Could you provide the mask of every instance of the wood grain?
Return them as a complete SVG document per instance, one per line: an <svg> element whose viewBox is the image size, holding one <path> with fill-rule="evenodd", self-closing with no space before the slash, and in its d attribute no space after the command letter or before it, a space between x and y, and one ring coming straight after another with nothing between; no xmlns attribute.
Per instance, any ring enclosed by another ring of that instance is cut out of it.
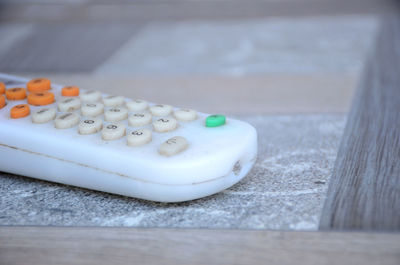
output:
<svg viewBox="0 0 400 265"><path fill-rule="evenodd" d="M388 19L383 25L376 44L376 50L370 60L365 72L364 79L356 95L348 120L335 166L323 212L320 224L320 229L357 229L400 230L400 103L400 17Z"/></svg>
<svg viewBox="0 0 400 265"><path fill-rule="evenodd" d="M253 230L201 230L179 229L150 229L69 227L0 227L0 264L16 264L118 264L251 264L375 264L400 264L400 234L358 233L306 232L259 231Z"/></svg>

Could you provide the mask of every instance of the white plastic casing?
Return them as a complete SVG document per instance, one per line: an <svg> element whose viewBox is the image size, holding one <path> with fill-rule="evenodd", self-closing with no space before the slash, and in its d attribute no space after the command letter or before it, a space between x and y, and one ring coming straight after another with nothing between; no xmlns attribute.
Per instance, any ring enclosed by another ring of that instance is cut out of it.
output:
<svg viewBox="0 0 400 265"><path fill-rule="evenodd" d="M178 128L170 132L160 133L154 131L151 124L141 127L129 127L127 120L121 121L127 128L127 133L139 128L152 129L152 141L142 146L128 146L126 137L112 141L103 141L100 132L89 135L79 135L77 126L69 129L56 129L53 121L42 124L32 123L31 115L20 119L10 119L9 114L11 107L27 102L24 100L17 101L8 101L6 106L0 110L0 171L107 192L155 201L168 202L175 202L191 200L207 196L226 189L241 180L251 169L256 159L257 151L257 132L251 125L228 117L225 125L211 128L205 127L205 120L208 114L200 113L195 121L179 122ZM188 142L188 148L179 154L168 157L159 154L158 149L162 143L175 136L185 137ZM26 86L27 79L0 74L0 81L5 82L7 88ZM62 86L52 85L51 92L55 94L56 102L50 105L38 107L29 105L32 112L44 107L56 107L57 101L63 98L61 94ZM105 126L104 116L100 114ZM153 116L153 121L158 118ZM79 110L74 113L80 114Z"/></svg>

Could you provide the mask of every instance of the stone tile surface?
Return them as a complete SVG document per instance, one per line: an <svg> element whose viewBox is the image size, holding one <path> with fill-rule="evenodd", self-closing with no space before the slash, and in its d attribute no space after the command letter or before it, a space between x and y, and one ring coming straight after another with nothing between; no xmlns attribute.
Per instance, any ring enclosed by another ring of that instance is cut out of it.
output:
<svg viewBox="0 0 400 265"><path fill-rule="evenodd" d="M240 118L253 124L259 133L259 155L257 163L249 175L238 184L218 194L205 198L189 202L169 204L151 202L42 181L3 173L0 174L0 225L18 225L109 226L219 228L284 229L298 229L315 230L318 226L319 218L327 187L345 121L344 115L314 115L268 116L241 115Z"/></svg>
<svg viewBox="0 0 400 265"><path fill-rule="evenodd" d="M154 24L148 26L129 41L109 59L97 69L97 73L129 74L138 75L155 74L162 75L196 73L201 74L215 74L242 75L256 73L335 73L358 74L363 64L367 52L373 42L378 21L375 16L335 16L333 17L276 18L254 20L232 21L206 21Z"/></svg>

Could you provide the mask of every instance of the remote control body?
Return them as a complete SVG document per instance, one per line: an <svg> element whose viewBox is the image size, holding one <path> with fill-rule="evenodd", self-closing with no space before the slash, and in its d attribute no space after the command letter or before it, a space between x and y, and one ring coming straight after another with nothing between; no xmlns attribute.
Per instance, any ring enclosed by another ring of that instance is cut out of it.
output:
<svg viewBox="0 0 400 265"><path fill-rule="evenodd" d="M52 84L50 92L54 95L54 103L43 106L30 105L26 99L18 100L7 100L6 105L0 109L0 171L76 186L148 200L164 202L177 202L191 200L211 195L232 186L246 176L255 162L257 154L257 132L250 124L227 117L225 123L219 126L207 127L206 122L208 114L196 112L196 119L189 121L177 121L176 128L164 132L156 131L154 122L163 118L173 120L175 108L166 116L151 116L151 123L137 127L131 126L127 118L116 123L105 120L105 112L95 117L101 120L102 128L109 127L113 124L124 125L124 135L114 140L106 139L101 130L90 134L79 134L77 125L67 128L56 128L55 121L65 113L76 113L81 123L84 118L81 108L84 101L79 96L75 97L81 101L81 107L69 112L61 112L59 102L68 98L61 95L63 86ZM152 133L151 140L140 146L127 145L127 136L138 129L146 129ZM28 79L8 75L0 73L0 82L5 83L7 89L26 86ZM44 108L56 110L56 118L45 123L34 123L32 115ZM11 108L19 104L29 104L30 115L22 118L10 118ZM183 150L176 153L162 153L162 145L177 145L182 138L185 142ZM132 100L125 98L122 108ZM100 102L109 95L101 94ZM147 111L156 104L148 103ZM136 112L129 111L128 117ZM86 92L82 89L79 94Z"/></svg>

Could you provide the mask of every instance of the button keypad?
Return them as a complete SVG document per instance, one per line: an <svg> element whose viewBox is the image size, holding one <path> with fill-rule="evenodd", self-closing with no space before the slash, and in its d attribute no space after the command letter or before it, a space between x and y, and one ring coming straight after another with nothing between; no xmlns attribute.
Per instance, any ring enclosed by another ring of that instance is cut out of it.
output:
<svg viewBox="0 0 400 265"><path fill-rule="evenodd" d="M35 123L46 123L53 120L56 116L56 109L54 108L43 108L37 111L32 114L32 122Z"/></svg>
<svg viewBox="0 0 400 265"><path fill-rule="evenodd" d="M127 119L128 115L128 111L126 108L122 107L111 107L113 108L106 109L104 113L104 117L106 121L112 122L116 122L121 121Z"/></svg>
<svg viewBox="0 0 400 265"><path fill-rule="evenodd" d="M193 110L189 109L181 109L174 112L174 114L175 118L180 121L186 121L184 122L192 121L197 119L197 112Z"/></svg>
<svg viewBox="0 0 400 265"><path fill-rule="evenodd" d="M175 118L159 118L153 122L153 127L156 132L168 132L176 129L178 124Z"/></svg>
<svg viewBox="0 0 400 265"><path fill-rule="evenodd" d="M92 102L88 103L84 103L81 108L81 112L83 116L91 117L95 117L102 114L104 111L104 106L102 103L96 102Z"/></svg>
<svg viewBox="0 0 400 265"><path fill-rule="evenodd" d="M126 104L129 111L134 112L140 112L146 110L148 107L148 102L143 100L137 99L136 100L130 101Z"/></svg>
<svg viewBox="0 0 400 265"><path fill-rule="evenodd" d="M96 102L101 100L102 96L102 94L98 91L93 90L89 90L80 94L80 97L83 102Z"/></svg>
<svg viewBox="0 0 400 265"><path fill-rule="evenodd" d="M59 111L64 112L72 112L79 109L81 107L81 103L80 99L76 98L68 98L64 99L59 102L58 107Z"/></svg>
<svg viewBox="0 0 400 265"><path fill-rule="evenodd" d="M182 152L188 147L188 143L186 139L180 136L176 136L169 139L160 146L158 150L159 154L163 155L164 156L172 156Z"/></svg>
<svg viewBox="0 0 400 265"><path fill-rule="evenodd" d="M103 125L103 123L101 119L97 118L85 118L80 121L78 128L79 133L84 135L93 134L98 132L102 129Z"/></svg>
<svg viewBox="0 0 400 265"><path fill-rule="evenodd" d="M121 96L117 96L111 95L112 96L107 96L103 98L103 104L107 107L116 107L124 105L125 101L125 98Z"/></svg>
<svg viewBox="0 0 400 265"><path fill-rule="evenodd" d="M105 126L102 130L102 139L107 141L116 140L122 138L125 134L126 128L124 124L118 123L113 123Z"/></svg>
<svg viewBox="0 0 400 265"><path fill-rule="evenodd" d="M152 118L151 114L147 113L137 113L130 115L128 121L129 125L133 127L139 127L144 126L151 123L152 119Z"/></svg>
<svg viewBox="0 0 400 265"><path fill-rule="evenodd" d="M140 146L149 143L152 139L152 132L148 129L143 129L139 130L134 130L127 134L127 145L132 146Z"/></svg>
<svg viewBox="0 0 400 265"><path fill-rule="evenodd" d="M79 123L79 117L77 114L73 113L64 113L66 114L61 114L57 116L54 123L56 128L59 129L66 129L71 128L75 126Z"/></svg>
<svg viewBox="0 0 400 265"><path fill-rule="evenodd" d="M169 115L172 111L172 106L163 104L157 104L159 105L155 105L151 107L150 106L150 111L153 116L165 116Z"/></svg>

